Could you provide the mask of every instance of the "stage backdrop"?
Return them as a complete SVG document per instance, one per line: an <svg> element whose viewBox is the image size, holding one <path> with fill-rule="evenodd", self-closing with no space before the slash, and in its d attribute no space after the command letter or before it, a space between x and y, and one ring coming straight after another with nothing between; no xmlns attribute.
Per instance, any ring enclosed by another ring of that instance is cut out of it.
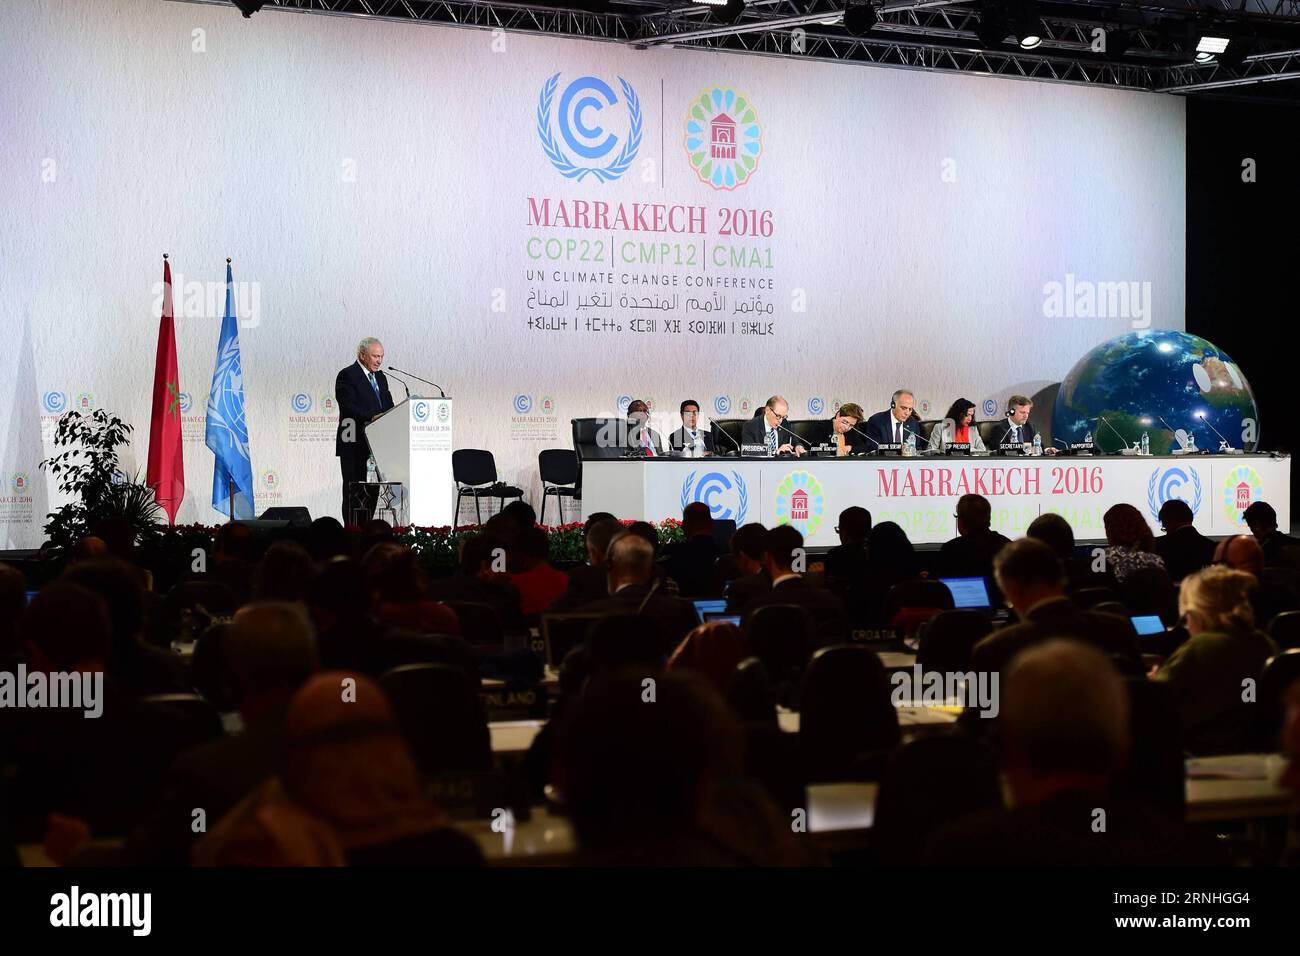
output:
<svg viewBox="0 0 1300 956"><path fill-rule="evenodd" d="M772 392L788 396L793 417L826 416L843 400L881 410L896 386L912 386L922 415L937 418L959 394L996 417L1007 394L1054 384L1089 347L1136 327L1182 328L1184 313L1184 102L1175 97L669 49L639 52L620 45L269 11L244 21L234 8L145 0L39 0L0 7L0 326L11 357L0 387L0 547L36 545L45 512L59 501L40 470L58 413L68 408L108 408L138 426L126 469L144 471L163 253L172 255L188 491L178 521L215 521L204 419L224 298L224 259L233 258L257 506L306 503L314 515L338 510L333 379L365 334L382 338L390 362L435 381L456 399L457 446L492 449L502 478L537 492L537 451L570 445L569 419L621 410L632 396L650 400L659 430L676 428L679 400L697 398L707 418L749 415Z"/></svg>

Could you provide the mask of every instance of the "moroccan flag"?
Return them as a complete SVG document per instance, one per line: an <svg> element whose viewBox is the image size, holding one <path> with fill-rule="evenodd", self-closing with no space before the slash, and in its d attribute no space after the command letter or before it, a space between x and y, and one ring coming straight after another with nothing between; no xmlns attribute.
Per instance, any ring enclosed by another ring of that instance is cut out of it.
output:
<svg viewBox="0 0 1300 956"><path fill-rule="evenodd" d="M184 497L184 478L181 407L170 266L164 257L164 289L154 376L153 400L147 470L147 483L154 491L158 504L167 514L171 524L175 524L175 515Z"/></svg>

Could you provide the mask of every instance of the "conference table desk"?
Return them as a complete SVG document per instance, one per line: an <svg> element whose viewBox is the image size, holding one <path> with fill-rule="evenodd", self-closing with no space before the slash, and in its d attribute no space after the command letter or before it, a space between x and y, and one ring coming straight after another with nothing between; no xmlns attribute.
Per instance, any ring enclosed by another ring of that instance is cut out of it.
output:
<svg viewBox="0 0 1300 956"><path fill-rule="evenodd" d="M941 543L956 536L954 510L960 495L976 492L989 499L993 509L992 528L1013 538L1023 535L1031 522L1044 512L1064 515L1080 541L1104 540L1103 513L1117 503L1135 504L1159 534L1158 510L1165 500L1181 498L1193 509L1195 526L1206 535L1222 536L1245 531L1240 511L1260 499L1276 507L1280 528L1290 527L1290 456L1264 454L1159 456L952 456L816 458L659 457L648 459L585 459L582 463L582 516L605 510L623 519L680 519L685 506L697 501L709 505L715 518L772 525L790 523L799 529L810 548L839 544L834 528L840 511L853 504L870 510L875 523L898 522L915 544Z"/></svg>

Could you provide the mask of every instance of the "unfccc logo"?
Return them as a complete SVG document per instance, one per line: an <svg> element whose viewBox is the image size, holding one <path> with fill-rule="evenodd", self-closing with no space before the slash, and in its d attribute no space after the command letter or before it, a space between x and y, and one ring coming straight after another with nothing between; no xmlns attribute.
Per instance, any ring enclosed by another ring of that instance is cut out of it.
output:
<svg viewBox="0 0 1300 956"><path fill-rule="evenodd" d="M298 414L306 414L311 411L313 404L312 397L304 393L296 393L291 399L293 411Z"/></svg>
<svg viewBox="0 0 1300 956"><path fill-rule="evenodd" d="M187 392L181 392L179 398L179 406L181 414L188 414L192 408L193 402L191 393Z"/></svg>
<svg viewBox="0 0 1300 956"><path fill-rule="evenodd" d="M422 423L427 420L429 412L428 403L423 401L419 401L414 403L412 410L412 417L417 422Z"/></svg>
<svg viewBox="0 0 1300 956"><path fill-rule="evenodd" d="M746 485L740 474L733 471L730 478L722 472L709 472L695 482L696 472L691 472L683 484L680 501L683 511L690 503L701 502L708 506L713 517L720 520L734 519L738 526L743 523L747 512L748 496Z"/></svg>
<svg viewBox="0 0 1300 956"><path fill-rule="evenodd" d="M49 414L59 414L66 410L68 402L67 395L60 391L51 390L44 393L42 397L42 407L45 412Z"/></svg>
<svg viewBox="0 0 1300 956"><path fill-rule="evenodd" d="M622 395L618 397L616 404L620 414L626 414L627 410L631 403L632 399L630 395Z"/></svg>
<svg viewBox="0 0 1300 956"><path fill-rule="evenodd" d="M579 183L590 174L603 182L616 180L626 172L637 155L642 138L642 115L640 102L632 86L622 77L617 78L628 110L627 132L617 153L606 166L595 162L609 156L619 147L620 137L599 125L598 118L614 118L613 108L620 102L609 84L595 76L582 76L569 83L560 95L556 120L560 137L558 141L552 129L553 103L561 74L557 72L546 81L540 93L536 115L538 136L546 156L562 175ZM570 160L569 152L577 156L577 161Z"/></svg>
<svg viewBox="0 0 1300 956"><path fill-rule="evenodd" d="M513 407L516 414L525 415L531 411L532 405L532 400L531 396L523 394L517 394L513 400Z"/></svg>
<svg viewBox="0 0 1300 956"><path fill-rule="evenodd" d="M721 415L728 415L731 410L731 400L729 396L721 395L714 398L713 406L716 414Z"/></svg>
<svg viewBox="0 0 1300 956"><path fill-rule="evenodd" d="M825 402L823 398L819 397L810 397L807 404L809 414L819 416L823 414L825 410Z"/></svg>
<svg viewBox="0 0 1300 956"><path fill-rule="evenodd" d="M1151 475L1148 488L1148 505L1152 517L1158 520L1160 507L1169 500L1181 500L1188 504L1194 515L1198 513L1202 503L1202 484L1198 473L1193 469L1189 472L1179 467L1171 467L1166 469L1156 468Z"/></svg>
<svg viewBox="0 0 1300 956"><path fill-rule="evenodd" d="M985 417L990 418L996 414L998 407L997 402L993 399L986 399L982 405L982 410Z"/></svg>

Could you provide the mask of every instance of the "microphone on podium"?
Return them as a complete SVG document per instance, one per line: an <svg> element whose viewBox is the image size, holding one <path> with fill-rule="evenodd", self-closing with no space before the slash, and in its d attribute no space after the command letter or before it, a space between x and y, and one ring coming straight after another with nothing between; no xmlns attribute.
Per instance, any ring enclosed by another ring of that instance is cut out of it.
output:
<svg viewBox="0 0 1300 956"><path fill-rule="evenodd" d="M410 395L409 388L403 378L399 376L398 379L399 383L402 384L406 394L406 400L410 400ZM390 367L389 372L397 371Z"/></svg>
<svg viewBox="0 0 1300 956"><path fill-rule="evenodd" d="M408 376L418 381L438 389L441 398L446 398L445 392L439 385L412 373L395 367L390 365L389 369L400 374Z"/></svg>

